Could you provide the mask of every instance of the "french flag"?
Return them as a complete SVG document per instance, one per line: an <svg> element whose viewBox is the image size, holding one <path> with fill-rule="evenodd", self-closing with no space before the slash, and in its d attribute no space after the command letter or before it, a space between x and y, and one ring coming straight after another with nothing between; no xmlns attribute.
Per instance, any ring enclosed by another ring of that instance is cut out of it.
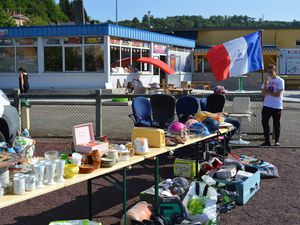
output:
<svg viewBox="0 0 300 225"><path fill-rule="evenodd" d="M263 70L263 60L261 40L261 35L260 31L257 31L248 35L235 39L213 47L209 50L206 56L208 63L209 63L216 80L217 81L221 81L231 77L239 76L245 74L259 70Z"/></svg>

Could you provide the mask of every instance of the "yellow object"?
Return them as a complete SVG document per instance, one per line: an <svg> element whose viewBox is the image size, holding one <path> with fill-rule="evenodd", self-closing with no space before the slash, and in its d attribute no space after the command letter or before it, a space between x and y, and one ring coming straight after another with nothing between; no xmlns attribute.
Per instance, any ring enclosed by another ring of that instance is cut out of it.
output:
<svg viewBox="0 0 300 225"><path fill-rule="evenodd" d="M163 146L165 146L165 134L164 130L156 128L139 127L135 127L132 131L132 136L131 140L133 144L134 142L134 140L138 137L144 137L148 139L148 146L151 147L159 148Z"/></svg>
<svg viewBox="0 0 300 225"><path fill-rule="evenodd" d="M65 164L64 170L65 178L71 178L75 176L77 173L78 175L79 169L79 167L75 164L67 164L66 166Z"/></svg>
<svg viewBox="0 0 300 225"><path fill-rule="evenodd" d="M207 118L209 118L207 117L215 119L219 122L224 122L224 117L223 119L222 113L211 113L206 111L202 111L194 115L194 117L198 122L202 122Z"/></svg>

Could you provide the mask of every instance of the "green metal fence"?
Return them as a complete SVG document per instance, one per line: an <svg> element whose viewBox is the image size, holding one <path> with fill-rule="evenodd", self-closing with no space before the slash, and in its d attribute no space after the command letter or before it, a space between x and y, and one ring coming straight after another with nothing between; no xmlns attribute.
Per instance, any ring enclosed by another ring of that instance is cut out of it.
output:
<svg viewBox="0 0 300 225"><path fill-rule="evenodd" d="M132 113L131 104L131 100L138 95L122 95L102 94L101 90L52 90L32 91L26 94L19 94L18 91L6 91L15 106L19 109L23 127L29 126L32 137L71 137L73 126L76 125L90 122L94 124L94 131L96 136L107 135L112 139L130 139L133 121L127 116ZM244 139L262 137L261 115L262 103L262 98L260 94L246 93L235 93L226 95L227 100L225 106L224 111L231 112L233 97L238 96L250 97L251 101L251 109L253 113L252 120L242 119L242 132L250 135ZM22 108L20 102L21 98L27 98L31 104L30 108ZM113 102L113 99L128 98L129 102ZM201 95L192 95L199 99L207 96L206 93ZM176 94L175 98L181 97Z"/></svg>

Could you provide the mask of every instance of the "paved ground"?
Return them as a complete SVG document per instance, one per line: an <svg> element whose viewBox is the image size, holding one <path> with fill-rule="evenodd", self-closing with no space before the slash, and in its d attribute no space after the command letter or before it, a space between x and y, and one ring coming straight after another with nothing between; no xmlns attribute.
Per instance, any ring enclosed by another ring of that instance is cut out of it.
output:
<svg viewBox="0 0 300 225"><path fill-rule="evenodd" d="M276 148L273 147L263 148L254 147L259 143L252 142L251 147L234 150L235 153L240 154L254 155L256 157L272 163L277 166L279 170L280 178L262 180L260 189L250 201L246 205L237 207L230 213L221 215L221 224L230 225L257 225L274 224L279 225L290 224L295 225L300 224L300 181L299 177L300 171L299 167L300 149L300 137L299 133L300 121L300 115L299 104L290 104L284 111L282 121L282 133L281 142L284 147ZM87 187L86 183L81 183L61 190L26 201L0 210L0 224L19 225L47 225L51 220L66 219L78 219L87 217L86 197ZM102 178L95 181L93 186L94 208L94 221L100 221L104 224L118 224L122 215L122 192L118 189L114 188L108 181ZM139 193L154 184L154 161L149 161L143 164L146 168L141 165L134 166L129 172L128 181L128 205L131 206L137 202ZM56 149L62 152L67 150L72 139L37 139L37 154L42 155L44 151L51 149ZM168 178L173 176L172 171L172 165L174 157L167 156L162 159L160 171L162 178ZM112 176L120 182L122 179L121 173L117 173Z"/></svg>

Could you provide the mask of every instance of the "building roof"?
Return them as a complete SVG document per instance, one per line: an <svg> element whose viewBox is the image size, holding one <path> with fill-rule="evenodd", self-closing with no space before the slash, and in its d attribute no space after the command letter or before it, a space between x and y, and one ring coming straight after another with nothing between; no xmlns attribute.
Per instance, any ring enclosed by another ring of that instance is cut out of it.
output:
<svg viewBox="0 0 300 225"><path fill-rule="evenodd" d="M67 36L90 35L106 35L138 40L139 40L179 46L191 48L195 48L195 41L193 40L163 34L142 30L110 24L99 24L95 25L66 25L44 26L33 26L11 27L0 27L1 30L7 30L6 35L1 37L4 38L41 37L62 36Z"/></svg>

